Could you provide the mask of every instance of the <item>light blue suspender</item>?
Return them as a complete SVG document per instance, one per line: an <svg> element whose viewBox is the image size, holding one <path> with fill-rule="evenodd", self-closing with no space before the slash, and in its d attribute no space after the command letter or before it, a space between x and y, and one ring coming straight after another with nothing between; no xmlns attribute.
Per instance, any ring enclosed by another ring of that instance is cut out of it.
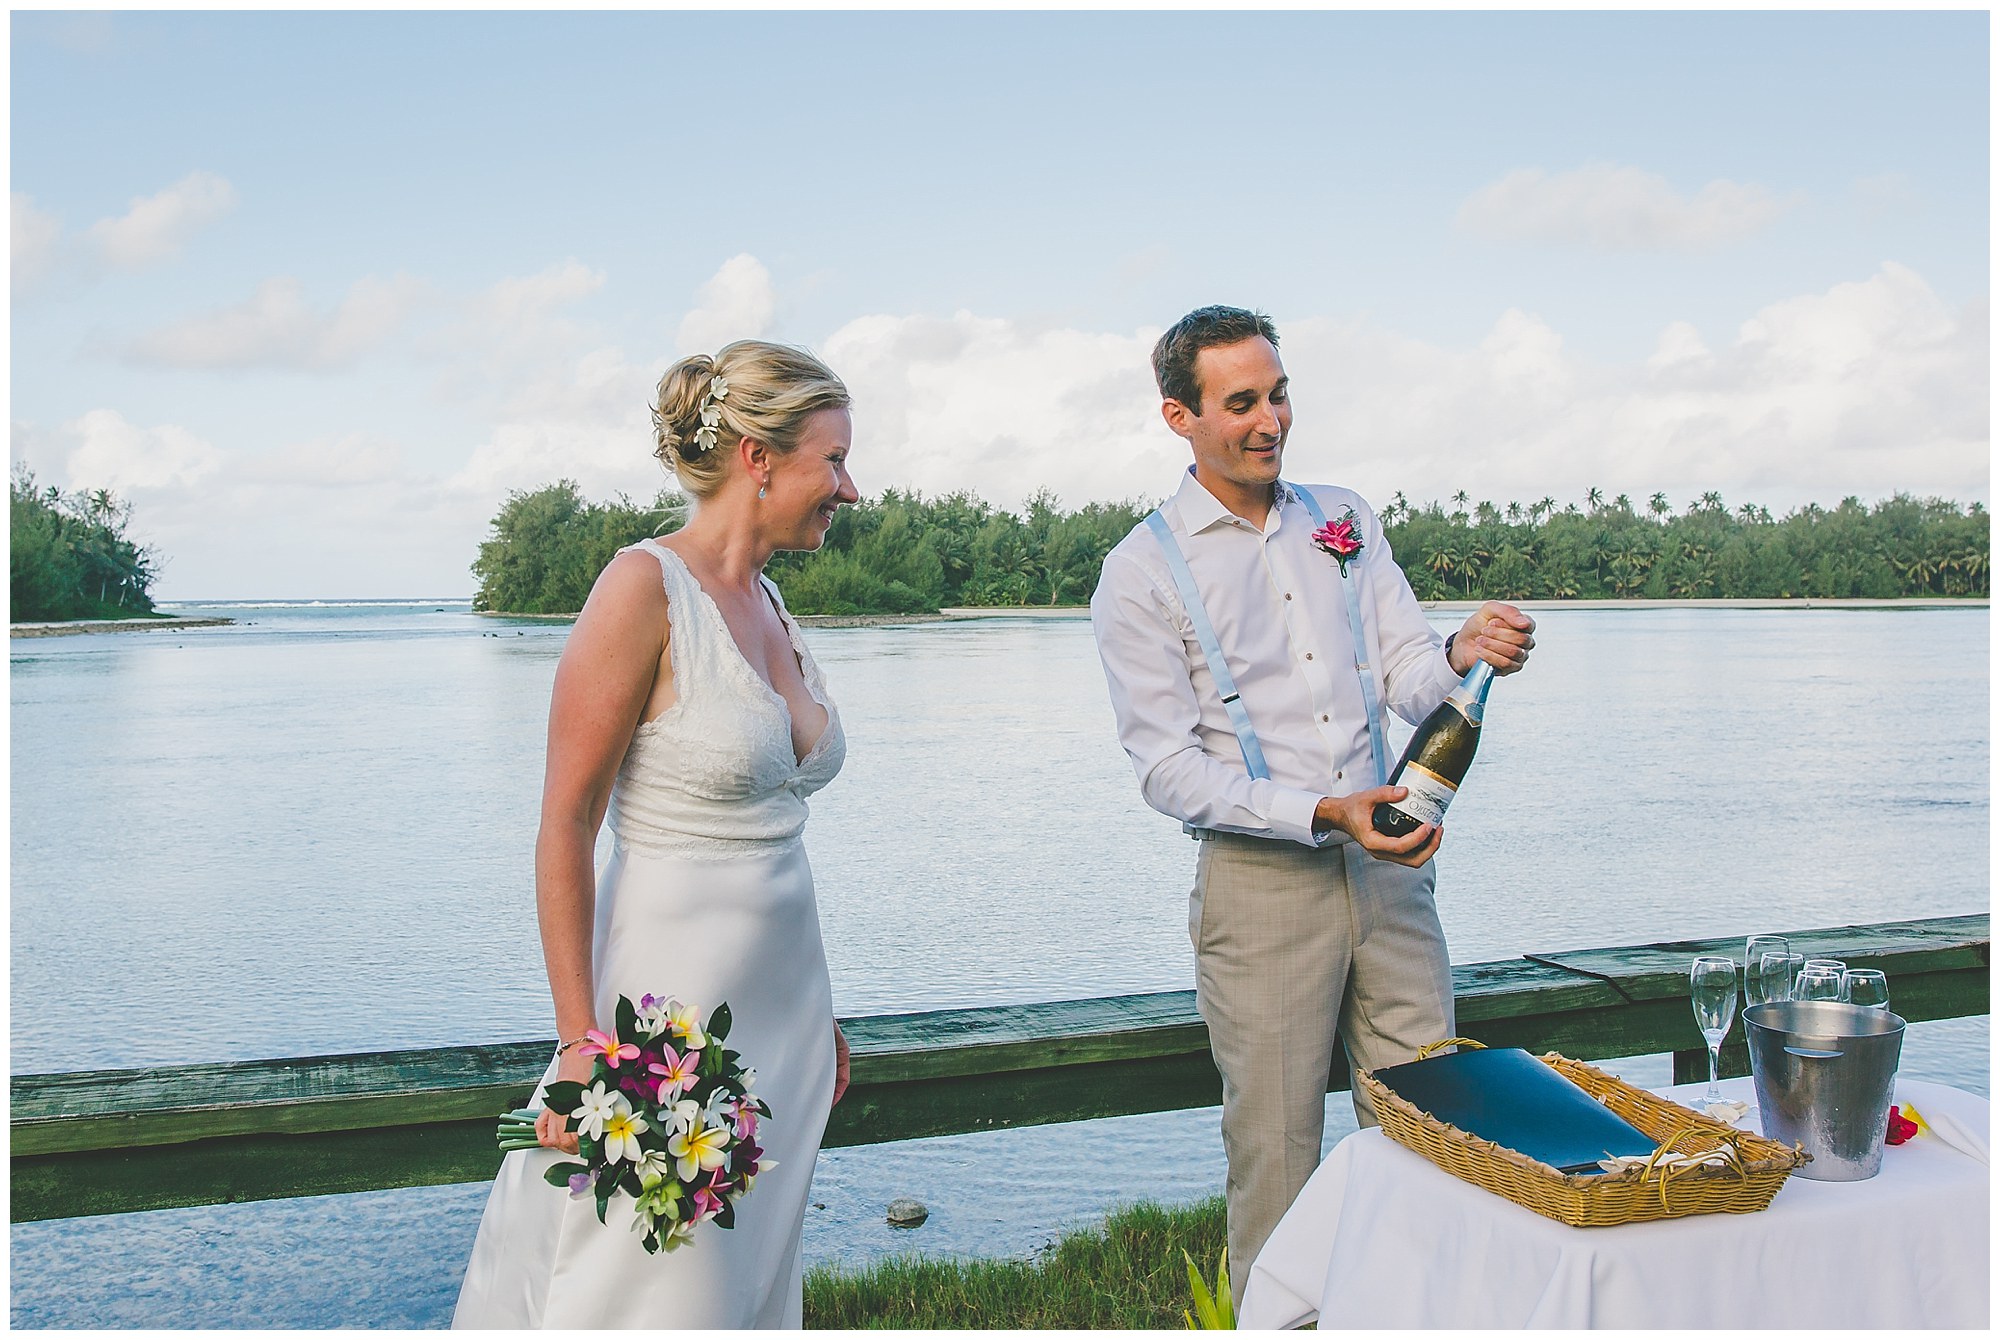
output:
<svg viewBox="0 0 2000 1340"><path fill-rule="evenodd" d="M1346 600L1350 634L1368 722L1371 750L1375 766L1376 786L1385 785L1387 781L1386 751L1383 724L1376 691L1375 677L1368 662L1357 580L1351 570L1343 570L1341 580ZM1308 489L1292 488L1293 494L1304 504L1318 529L1328 525L1322 509Z"/></svg>
<svg viewBox="0 0 2000 1340"><path fill-rule="evenodd" d="M1162 547L1183 606L1192 623L1238 740L1249 776L1254 780L1268 779L1270 774L1261 748L1185 559L1161 511L1156 509L1145 519Z"/></svg>
<svg viewBox="0 0 2000 1340"><path fill-rule="evenodd" d="M1265 758L1182 551L1161 511L1156 509L1146 517L1146 523L1160 544L1183 606L1191 622L1238 740L1250 778L1267 780L1269 773ZM1356 579L1349 573L1342 576L1350 635L1368 721L1371 750L1378 785L1386 781L1386 747L1373 673L1366 659L1366 646ZM1303 503L1319 528L1327 524L1322 509L1309 492L1293 487L1292 492Z"/></svg>

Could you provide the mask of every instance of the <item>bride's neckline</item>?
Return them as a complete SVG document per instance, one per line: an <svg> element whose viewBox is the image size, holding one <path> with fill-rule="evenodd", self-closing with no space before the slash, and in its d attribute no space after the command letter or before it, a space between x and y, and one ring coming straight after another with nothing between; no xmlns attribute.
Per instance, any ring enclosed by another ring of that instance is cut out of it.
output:
<svg viewBox="0 0 2000 1340"><path fill-rule="evenodd" d="M792 754L795 769L801 769L816 756L832 735L834 721L832 708L813 688L811 675L807 671L795 625L780 603L771 597L771 580L760 573L758 579L779 618L793 652L808 697L827 714L819 736L801 756L791 742L792 713L790 704L771 682L758 672L745 653L717 603L682 555L655 539L648 538L639 542L668 556L679 566L721 629L734 662L779 710L785 720L788 751Z"/></svg>

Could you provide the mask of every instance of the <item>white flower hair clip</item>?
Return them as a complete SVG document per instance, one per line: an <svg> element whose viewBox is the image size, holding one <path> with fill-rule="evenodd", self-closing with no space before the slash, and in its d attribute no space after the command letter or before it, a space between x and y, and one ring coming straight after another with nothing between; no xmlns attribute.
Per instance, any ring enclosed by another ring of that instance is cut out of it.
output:
<svg viewBox="0 0 2000 1340"><path fill-rule="evenodd" d="M717 442L721 414L720 403L728 397L729 385L724 377L716 374L711 380L698 409L700 426L695 433L695 455L699 456L714 448Z"/></svg>

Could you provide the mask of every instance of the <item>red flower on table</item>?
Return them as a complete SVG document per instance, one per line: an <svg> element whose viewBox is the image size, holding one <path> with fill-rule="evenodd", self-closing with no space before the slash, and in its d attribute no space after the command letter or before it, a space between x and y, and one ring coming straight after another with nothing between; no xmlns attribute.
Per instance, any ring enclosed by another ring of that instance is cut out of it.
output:
<svg viewBox="0 0 2000 1340"><path fill-rule="evenodd" d="M1918 1133L1919 1127L1917 1122L1907 1117L1903 1116L1899 1107L1893 1105L1889 1111L1888 1128L1884 1143L1891 1145L1900 1145Z"/></svg>
<svg viewBox="0 0 2000 1340"><path fill-rule="evenodd" d="M1311 538L1314 545L1337 560L1343 577L1347 576L1347 563L1361 553L1363 544L1360 538L1354 509L1350 506L1342 515L1313 532Z"/></svg>

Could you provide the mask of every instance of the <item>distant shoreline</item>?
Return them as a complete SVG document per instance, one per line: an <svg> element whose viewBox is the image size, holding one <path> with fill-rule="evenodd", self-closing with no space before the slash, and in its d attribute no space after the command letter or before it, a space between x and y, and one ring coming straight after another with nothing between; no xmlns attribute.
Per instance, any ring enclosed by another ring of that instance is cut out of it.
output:
<svg viewBox="0 0 2000 1340"><path fill-rule="evenodd" d="M157 618L24 622L10 624L10 636L14 638L28 638L62 636L102 632L119 632L214 627L235 624L235 619L212 617L166 616Z"/></svg>
<svg viewBox="0 0 2000 1340"><path fill-rule="evenodd" d="M1511 602L1524 610L1626 611L1672 609L1782 610L1989 608L1990 598L1958 597L1879 598L1617 599L1572 600L1528 599ZM800 626L823 628L857 628L955 622L990 618L1082 620L1090 618L1089 606L1011 606L1003 607L945 607L936 613L904 614L796 615ZM1453 613L1474 611L1484 602L1479 600L1419 601L1425 612ZM574 621L576 614L521 614L496 611L473 611L483 617L559 622Z"/></svg>

